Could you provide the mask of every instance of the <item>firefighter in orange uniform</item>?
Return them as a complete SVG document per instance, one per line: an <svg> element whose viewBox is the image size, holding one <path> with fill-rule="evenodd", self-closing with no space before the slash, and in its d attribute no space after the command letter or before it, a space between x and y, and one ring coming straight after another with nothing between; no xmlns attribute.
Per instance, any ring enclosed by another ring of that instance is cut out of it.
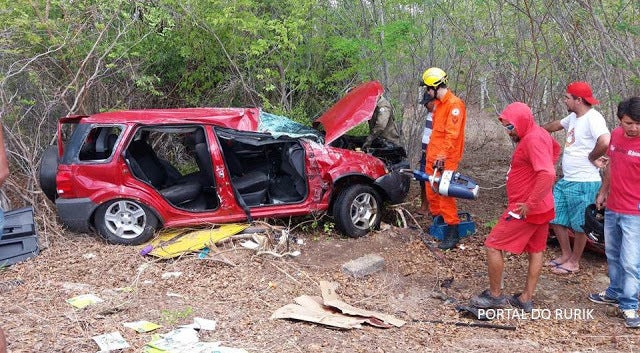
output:
<svg viewBox="0 0 640 353"><path fill-rule="evenodd" d="M422 83L426 88L426 92L436 99L433 117L433 129L427 153L425 171L428 175L432 175L435 167L444 170L457 170L459 163L462 159L464 147L464 131L466 120L466 110L465 103L447 88L447 75L441 68L432 67L423 72ZM426 188L430 212L434 217L438 215L442 216L444 221L447 225L444 238L438 247L444 250L454 248L459 241L458 226L460 222L455 198L440 195L428 187Z"/></svg>

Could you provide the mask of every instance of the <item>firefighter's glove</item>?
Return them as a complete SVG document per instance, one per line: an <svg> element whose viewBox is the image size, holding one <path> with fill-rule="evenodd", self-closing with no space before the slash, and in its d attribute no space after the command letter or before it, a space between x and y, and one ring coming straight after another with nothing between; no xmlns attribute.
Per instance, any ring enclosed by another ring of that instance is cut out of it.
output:
<svg viewBox="0 0 640 353"><path fill-rule="evenodd" d="M434 170L439 169L437 170L443 171L444 169L444 162L446 162L442 159L439 159L434 162L433 167Z"/></svg>

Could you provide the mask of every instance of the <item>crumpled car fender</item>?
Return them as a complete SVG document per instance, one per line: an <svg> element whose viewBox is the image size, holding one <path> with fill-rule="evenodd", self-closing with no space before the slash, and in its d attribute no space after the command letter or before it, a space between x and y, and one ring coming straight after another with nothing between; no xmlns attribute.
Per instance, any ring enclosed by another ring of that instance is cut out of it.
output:
<svg viewBox="0 0 640 353"><path fill-rule="evenodd" d="M404 201L408 194L411 181L411 177L405 173L401 173L398 171L393 171L375 180L375 184L385 191L389 201L392 204L400 203Z"/></svg>

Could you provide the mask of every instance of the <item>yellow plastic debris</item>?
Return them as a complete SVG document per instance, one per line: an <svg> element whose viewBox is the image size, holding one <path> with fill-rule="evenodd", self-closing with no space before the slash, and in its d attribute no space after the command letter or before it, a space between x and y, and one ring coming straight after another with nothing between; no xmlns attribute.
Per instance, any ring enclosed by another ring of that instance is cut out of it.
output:
<svg viewBox="0 0 640 353"><path fill-rule="evenodd" d="M164 259L173 258L188 253L198 251L208 246L239 233L250 226L249 224L225 224L214 228L191 231L186 230L172 230L165 233L161 234L147 245L154 247L148 254Z"/></svg>

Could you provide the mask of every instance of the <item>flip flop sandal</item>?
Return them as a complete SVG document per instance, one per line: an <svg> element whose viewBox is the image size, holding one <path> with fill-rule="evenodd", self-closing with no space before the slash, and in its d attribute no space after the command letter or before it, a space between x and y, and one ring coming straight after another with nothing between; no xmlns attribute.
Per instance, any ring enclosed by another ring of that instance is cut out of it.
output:
<svg viewBox="0 0 640 353"><path fill-rule="evenodd" d="M552 268L551 272L555 274L563 275L574 274L578 272L580 270L571 270L566 268L561 265L555 266L557 267Z"/></svg>
<svg viewBox="0 0 640 353"><path fill-rule="evenodd" d="M554 260L551 260L546 263L545 262L545 266L550 267L557 267L561 265L562 265L562 264Z"/></svg>

